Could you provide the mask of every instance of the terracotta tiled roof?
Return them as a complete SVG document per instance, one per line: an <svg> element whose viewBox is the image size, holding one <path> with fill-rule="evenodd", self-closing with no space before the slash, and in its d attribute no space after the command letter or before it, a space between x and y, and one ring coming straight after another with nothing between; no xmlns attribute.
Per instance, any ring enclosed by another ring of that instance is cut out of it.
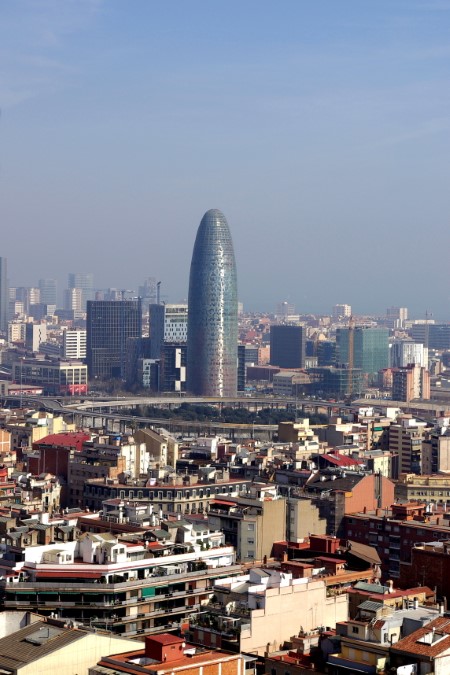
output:
<svg viewBox="0 0 450 675"><path fill-rule="evenodd" d="M435 659L448 650L450 650L450 619L447 617L439 617L396 643L390 648L394 652L398 652L410 654L420 657L424 657L428 659ZM429 643L426 642L429 638Z"/></svg>

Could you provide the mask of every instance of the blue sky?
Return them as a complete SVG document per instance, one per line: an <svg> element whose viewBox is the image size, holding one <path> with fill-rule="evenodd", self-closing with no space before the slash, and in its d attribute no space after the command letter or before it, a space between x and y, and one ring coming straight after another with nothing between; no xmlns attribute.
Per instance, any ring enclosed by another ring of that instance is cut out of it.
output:
<svg viewBox="0 0 450 675"><path fill-rule="evenodd" d="M299 311L326 312L338 301L352 304L356 312L383 312L389 305L406 305L419 318L428 310L449 321L449 278L447 261L450 203L448 183L450 148L450 0L300 0L270 3L252 1L50 0L0 0L0 213L2 225L1 255L8 257L11 285L35 285L40 276L56 276L64 287L69 271L94 271L97 287L137 288L148 275L160 278L167 301L178 301L187 297L190 257L199 220L208 208L223 209L232 231L238 265L239 295L247 309L272 311L279 300L290 299Z"/></svg>

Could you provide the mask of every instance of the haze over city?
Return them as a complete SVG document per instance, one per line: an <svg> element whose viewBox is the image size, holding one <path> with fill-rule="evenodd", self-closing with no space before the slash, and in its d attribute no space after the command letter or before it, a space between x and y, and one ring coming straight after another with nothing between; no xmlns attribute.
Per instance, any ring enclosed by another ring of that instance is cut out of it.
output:
<svg viewBox="0 0 450 675"><path fill-rule="evenodd" d="M356 312L383 313L389 305L407 306L412 316L423 317L428 309L435 317L448 320L448 267L439 254L448 245L449 193L447 184L449 147L450 2L417 0L285 2L281 4L184 2L155 3L90 0L74 2L24 0L0 5L0 109L0 193L2 232L1 255L8 258L10 285L35 285L40 277L57 277L63 290L69 271L94 272L96 287L136 288L150 275L162 281L163 296L173 303L187 298L190 260L198 223L207 209L220 208L229 222L237 261L239 296L246 310L273 311L276 302L287 298L301 312L329 312L334 302L350 303Z"/></svg>

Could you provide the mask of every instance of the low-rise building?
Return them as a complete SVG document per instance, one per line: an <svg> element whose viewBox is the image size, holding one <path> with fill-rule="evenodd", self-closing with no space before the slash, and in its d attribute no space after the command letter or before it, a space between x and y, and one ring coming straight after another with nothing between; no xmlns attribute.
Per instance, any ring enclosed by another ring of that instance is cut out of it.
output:
<svg viewBox="0 0 450 675"><path fill-rule="evenodd" d="M181 637L167 633L163 633L156 636L146 637L144 649L137 649L133 652L119 653L104 657L99 661L98 665L89 669L89 675L110 675L131 674L139 675L147 673L154 675L200 675L204 673L210 675L254 675L256 659L242 654L232 654L216 649L203 649L188 643Z"/></svg>
<svg viewBox="0 0 450 675"><path fill-rule="evenodd" d="M340 638L340 652L328 655L328 671L334 675L346 675L350 672L380 673L385 672L388 665L391 645L397 642L414 631L428 624L434 619L438 617L438 610L423 606L395 610L380 603L372 601L366 601L359 604L357 618L337 624L336 633Z"/></svg>
<svg viewBox="0 0 450 675"><path fill-rule="evenodd" d="M434 675L448 675L450 667L450 621L448 615L438 618L422 627L400 640L390 648L390 665L399 672L399 668L404 667L400 672L408 672L423 675L430 673Z"/></svg>
<svg viewBox="0 0 450 675"><path fill-rule="evenodd" d="M47 619L35 622L15 632L0 639L0 672L15 675L73 675L73 673L86 673L89 667L93 665L104 655L119 650L123 652L133 652L136 648L136 643L110 634L102 634L86 630L74 624L68 625L61 621Z"/></svg>
<svg viewBox="0 0 450 675"><path fill-rule="evenodd" d="M415 502L413 501L427 502L434 505L450 506L450 475L446 474L418 475L410 473L406 473L400 475L395 487L395 498L401 502ZM436 508L434 506L430 509Z"/></svg>
<svg viewBox="0 0 450 675"><path fill-rule="evenodd" d="M210 646L214 645L232 650L262 655L266 652L277 651L290 636L298 631L300 626L306 632L321 626L335 627L336 623L347 618L348 604L347 594L328 595L324 579L299 578L294 579L291 573L267 568L252 568L248 574L214 583L214 597L205 612L192 617L190 622L189 635L194 642Z"/></svg>
<svg viewBox="0 0 450 675"><path fill-rule="evenodd" d="M22 358L12 363L12 379L18 383L42 387L46 395L66 396L69 395L86 395L88 390L87 367L82 361L76 361L52 360L41 355L34 358Z"/></svg>

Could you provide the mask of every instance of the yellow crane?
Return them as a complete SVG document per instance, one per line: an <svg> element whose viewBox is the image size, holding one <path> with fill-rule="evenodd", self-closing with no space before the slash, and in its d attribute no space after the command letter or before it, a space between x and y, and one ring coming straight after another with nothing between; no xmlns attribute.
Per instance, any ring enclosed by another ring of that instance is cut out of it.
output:
<svg viewBox="0 0 450 675"><path fill-rule="evenodd" d="M349 319L348 332L348 385L347 383L348 396L351 398L353 390L353 380L354 358L354 332L355 324L353 315L351 315Z"/></svg>

